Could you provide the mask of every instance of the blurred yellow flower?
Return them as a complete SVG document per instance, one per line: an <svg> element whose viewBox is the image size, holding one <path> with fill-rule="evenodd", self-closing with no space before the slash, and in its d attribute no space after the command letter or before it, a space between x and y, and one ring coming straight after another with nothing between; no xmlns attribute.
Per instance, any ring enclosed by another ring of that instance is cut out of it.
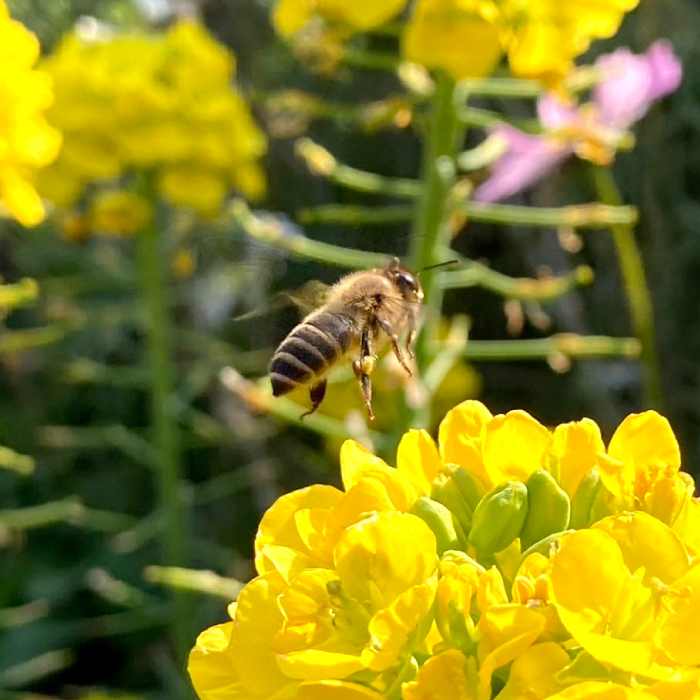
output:
<svg viewBox="0 0 700 700"><path fill-rule="evenodd" d="M50 112L51 118L64 132L64 143L56 162L38 176L39 191L59 206L71 206L81 195L86 184L97 180L112 186L135 170L150 174L157 191L173 205L190 207L206 217L217 213L231 187L254 199L264 194L265 180L259 161L266 148L265 138L252 119L249 109L232 84L235 67L233 55L194 21L181 21L163 34L133 33L89 41L77 34L68 35L44 65L56 85L56 101Z"/></svg>
<svg viewBox="0 0 700 700"><path fill-rule="evenodd" d="M153 214L151 205L147 200L132 192L121 190L105 190L95 194L90 203L89 222L91 230L101 233L117 235L131 234L136 232L150 220Z"/></svg>
<svg viewBox="0 0 700 700"><path fill-rule="evenodd" d="M441 423L437 445L425 430L409 430L398 444L395 469L350 439L339 453L343 490L318 484L280 497L263 517L255 542L257 576L229 609L233 621L203 632L191 654L189 670L201 700L264 699L337 700L557 700L593 698L616 700L693 700L700 691L700 629L693 622L700 613L700 565L698 561L700 502L691 496L693 479L680 476L677 446L667 421L653 412L630 416L619 428L606 451L596 424L586 419L549 430L521 410L494 417L480 402L467 401L453 408ZM574 531L567 518L577 510L586 514L582 528ZM620 512L617 490L629 492L631 510ZM614 491L609 491L597 472L601 459L611 465L605 479ZM523 553L521 540L532 545Z"/></svg>
<svg viewBox="0 0 700 700"><path fill-rule="evenodd" d="M499 25L489 17L488 9L490 4L477 0L419 0L414 9L413 14L402 34L402 52L406 59L433 69L441 69L458 79L483 77L492 74L502 55Z"/></svg>
<svg viewBox="0 0 700 700"><path fill-rule="evenodd" d="M25 226L37 225L44 217L44 206L33 184L35 172L55 159L60 147L61 139L59 132L47 123L44 113L53 101L52 82L50 76L33 68L38 59L40 47L37 38L21 24L11 19L4 2L0 0L0 201L9 214Z"/></svg>
<svg viewBox="0 0 700 700"><path fill-rule="evenodd" d="M279 33L284 36L292 36L306 27L312 20L317 19L346 35L358 31L366 31L381 26L396 16L406 3L406 0L361 0L354 2L347 0L278 0L273 12L273 21Z"/></svg>
<svg viewBox="0 0 700 700"><path fill-rule="evenodd" d="M536 78L548 82L556 82L570 70L576 57L586 51L593 39L609 37L616 34L625 13L635 8L639 0L613 0L607 3L588 3L582 0L479 0L418 0L402 35L402 50L405 58L431 68L444 70L455 79L486 77L492 73L503 55L507 55L512 73L517 77Z"/></svg>

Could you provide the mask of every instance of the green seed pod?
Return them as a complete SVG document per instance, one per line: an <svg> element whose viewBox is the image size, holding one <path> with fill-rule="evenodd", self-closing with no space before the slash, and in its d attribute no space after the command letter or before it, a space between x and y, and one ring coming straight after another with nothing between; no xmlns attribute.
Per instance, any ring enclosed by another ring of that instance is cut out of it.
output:
<svg viewBox="0 0 700 700"><path fill-rule="evenodd" d="M572 528L577 529L586 528L592 523L591 516L591 508L598 492L602 487L597 467L594 467L587 472L581 481L571 502L571 509L570 524Z"/></svg>
<svg viewBox="0 0 700 700"><path fill-rule="evenodd" d="M442 504L427 497L421 497L415 501L409 512L423 520L430 528L436 537L438 555L442 555L445 551L463 548L465 541L460 542L453 519L452 513Z"/></svg>
<svg viewBox="0 0 700 700"><path fill-rule="evenodd" d="M526 486L522 482L514 481L507 481L500 484L485 495L474 511L472 526L469 537L470 541L480 553L491 554L501 551L507 547L515 538L519 536L528 512L528 494Z"/></svg>
<svg viewBox="0 0 700 700"><path fill-rule="evenodd" d="M568 496L564 490L560 488L551 474L544 470L539 470L531 474L525 484L528 494L528 513L520 534L522 550L524 550L551 534L565 530L568 526L569 522L571 507Z"/></svg>

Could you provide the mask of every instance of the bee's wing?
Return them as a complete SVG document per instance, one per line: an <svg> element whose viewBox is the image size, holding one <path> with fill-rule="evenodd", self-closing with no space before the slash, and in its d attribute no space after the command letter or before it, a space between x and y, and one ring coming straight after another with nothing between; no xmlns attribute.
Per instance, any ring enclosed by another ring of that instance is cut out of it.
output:
<svg viewBox="0 0 700 700"><path fill-rule="evenodd" d="M258 317L291 305L297 307L304 316L324 304L327 297L330 286L318 280L311 280L295 290L288 290L275 294L264 308L258 308L237 316L231 320L240 321Z"/></svg>

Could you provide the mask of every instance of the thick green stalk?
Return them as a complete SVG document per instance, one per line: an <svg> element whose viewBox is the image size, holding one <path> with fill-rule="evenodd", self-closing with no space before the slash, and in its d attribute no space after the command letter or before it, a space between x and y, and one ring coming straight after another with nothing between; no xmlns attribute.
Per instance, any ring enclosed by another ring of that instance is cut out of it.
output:
<svg viewBox="0 0 700 700"><path fill-rule="evenodd" d="M642 371L642 382L645 400L648 407L662 408L662 386L655 343L653 308L644 270L643 260L635 239L633 226L629 224L619 223L608 226L611 230L629 306L633 330L642 345L640 358ZM622 198L610 169L603 167L593 167L593 180L599 197L606 205L621 206Z"/></svg>
<svg viewBox="0 0 700 700"><path fill-rule="evenodd" d="M426 136L423 171L423 188L422 195L418 202L410 248L409 265L415 271L444 261L444 251L448 249L452 233L448 221L448 200L455 177L455 160L463 134L463 128L457 118L455 103L455 82L443 73L438 79ZM423 327L416 344L415 351L419 377L426 371L432 359L431 354L438 338L444 291L437 274L427 274L422 281L425 295ZM413 426L427 427L430 421L430 401L428 397L423 404L413 407L405 407L400 426L402 433L405 428Z"/></svg>
<svg viewBox="0 0 700 700"><path fill-rule="evenodd" d="M172 354L172 332L168 309L167 291L160 238L156 223L154 219L138 233L138 257L141 280L141 294L145 306L149 357L151 374L151 407L154 439L158 453L158 481L160 508L164 518L164 526L162 530L162 564L172 566L186 566L188 561L189 515L181 497L180 439L176 414L176 403L174 397L175 378ZM173 635L178 654L184 655L191 641L188 637L189 623L186 601L181 591L174 591Z"/></svg>

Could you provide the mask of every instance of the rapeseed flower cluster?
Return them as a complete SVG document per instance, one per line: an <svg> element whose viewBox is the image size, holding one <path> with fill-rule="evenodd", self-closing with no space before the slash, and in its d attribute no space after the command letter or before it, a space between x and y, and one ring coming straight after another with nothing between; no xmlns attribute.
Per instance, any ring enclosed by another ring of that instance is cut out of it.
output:
<svg viewBox="0 0 700 700"><path fill-rule="evenodd" d="M625 14L636 7L638 0L610 0L606 2L585 2L581 0L417 0L401 32L402 54L407 60L445 71L457 79L485 77L491 74L503 56L507 56L513 75L556 82L571 69L574 59L586 51L594 39L612 37L617 31ZM278 0L274 13L274 21L279 32L303 45L311 37L328 44L330 53L338 54L337 44L354 33L375 29L396 18L408 5L405 0L379 0L370 3L347 0Z"/></svg>
<svg viewBox="0 0 700 700"><path fill-rule="evenodd" d="M263 516L255 542L257 575L228 609L232 620L203 631L190 655L189 670L200 700L286 699L305 700L491 700L584 700L690 700L700 697L700 561L700 506L691 477L680 471L680 450L667 420L654 411L628 416L605 447L597 424L587 419L548 429L522 410L493 416L482 403L468 400L450 411L440 425L437 445L425 431L410 430L399 444L395 469L351 440L343 444L340 459L344 490L317 484L281 497Z"/></svg>
<svg viewBox="0 0 700 700"><path fill-rule="evenodd" d="M34 69L39 57L40 47L36 36L18 22L11 19L4 2L0 0L0 203L9 214L25 225L32 226L40 222L44 216L44 206L32 182L37 169L47 165L56 157L60 146L60 133L47 123L44 114L53 100L52 80L47 73Z"/></svg>
<svg viewBox="0 0 700 700"><path fill-rule="evenodd" d="M60 207L75 204L89 184L99 181L111 190L93 214L96 220L115 230L127 222L119 215L129 197L119 189L135 173L149 174L157 192L172 205L190 207L204 216L216 214L229 190L234 187L250 198L259 197L265 190L265 180L259 161L266 148L265 138L253 120L247 104L232 83L235 70L234 56L195 21L181 21L162 34L134 32L87 39L76 32L67 36L43 66L53 78L57 96L49 117L64 132L64 143L56 162L41 174L38 183L41 192Z"/></svg>

